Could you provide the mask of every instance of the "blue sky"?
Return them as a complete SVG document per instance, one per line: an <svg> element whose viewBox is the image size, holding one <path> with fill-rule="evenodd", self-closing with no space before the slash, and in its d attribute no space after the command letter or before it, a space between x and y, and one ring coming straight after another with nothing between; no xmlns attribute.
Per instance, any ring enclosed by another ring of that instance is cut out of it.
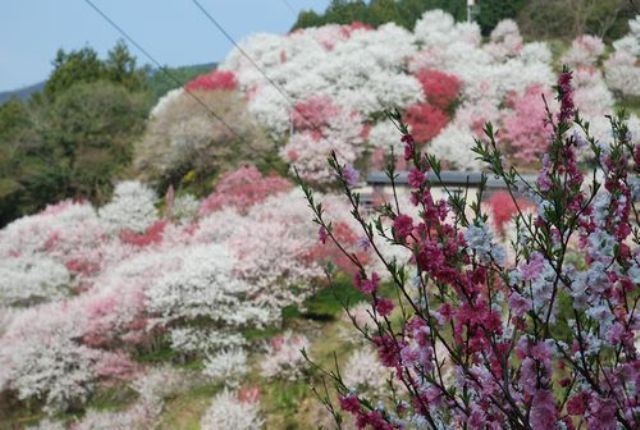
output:
<svg viewBox="0 0 640 430"><path fill-rule="evenodd" d="M89 45L104 55L121 36L82 0L3 0L0 14L0 91L14 89L44 80L51 70L51 62L58 48L70 50ZM174 66L213 62L222 60L231 48L230 44L202 14L190 0L92 0L97 5L161 63ZM310 9L321 11L329 4L329 0L199 0L237 41L255 32L283 33L289 30L295 18L287 3L295 10ZM133 47L129 47L142 63L149 62Z"/></svg>

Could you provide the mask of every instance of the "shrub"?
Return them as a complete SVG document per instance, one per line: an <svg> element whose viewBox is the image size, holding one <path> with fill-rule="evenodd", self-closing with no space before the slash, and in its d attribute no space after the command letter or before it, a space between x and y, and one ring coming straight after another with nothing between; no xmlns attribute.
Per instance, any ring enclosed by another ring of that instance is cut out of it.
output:
<svg viewBox="0 0 640 430"><path fill-rule="evenodd" d="M525 199L519 199L514 202L514 201L508 193L504 191L499 191L492 194L488 200L488 204L492 213L492 219L500 235L505 235L507 226L518 213L518 208L523 211L531 206Z"/></svg>
<svg viewBox="0 0 640 430"><path fill-rule="evenodd" d="M65 266L51 259L27 257L19 257L15 258L4 258L0 263L0 305L10 306L21 305L32 305L39 302L48 301L62 298L68 294L71 281L69 273Z"/></svg>
<svg viewBox="0 0 640 430"><path fill-rule="evenodd" d="M550 100L549 93L545 94L540 86L534 86L527 89L523 96L513 95L508 101L513 111L507 114L503 120L504 132L502 136L508 143L514 158L525 163L530 163L540 159L541 155L546 152L551 131L550 127L546 122L545 103L542 96L546 96L546 100Z"/></svg>
<svg viewBox="0 0 640 430"><path fill-rule="evenodd" d="M155 319L153 323L168 327L184 327L187 323L206 322L208 327L217 330L223 338L233 337L241 327L261 327L275 319L274 311L256 301L254 292L256 288L238 278L233 272L235 264L233 257L227 249L221 245L211 244L192 247L183 253L180 269L168 273L153 283L146 292L148 311Z"/></svg>
<svg viewBox="0 0 640 430"><path fill-rule="evenodd" d="M205 365L204 374L216 381L222 382L225 386L233 388L237 386L242 378L248 373L247 362L247 354L241 349L234 349L230 350L224 350L212 356L208 356Z"/></svg>
<svg viewBox="0 0 640 430"><path fill-rule="evenodd" d="M575 39L572 43L570 50L565 54L561 60L563 64L567 64L573 67L592 67L596 66L600 56L604 53L605 46L601 38L589 35L582 35Z"/></svg>

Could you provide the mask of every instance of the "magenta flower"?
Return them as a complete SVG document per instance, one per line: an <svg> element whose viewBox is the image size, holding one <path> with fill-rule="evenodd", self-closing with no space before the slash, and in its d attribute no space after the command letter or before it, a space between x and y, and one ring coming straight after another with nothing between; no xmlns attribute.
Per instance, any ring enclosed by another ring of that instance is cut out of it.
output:
<svg viewBox="0 0 640 430"><path fill-rule="evenodd" d="M544 269L545 265L545 260L541 253L536 252L531 255L530 261L520 267L520 271L524 281L531 281L537 279L540 274Z"/></svg>
<svg viewBox="0 0 640 430"><path fill-rule="evenodd" d="M412 233L413 229L413 221L411 217L407 215L401 214L395 218L393 228L394 237L399 241L405 241L408 236Z"/></svg>
<svg viewBox="0 0 640 430"><path fill-rule="evenodd" d="M426 178L425 177L424 173L419 170L415 168L409 172L408 178L408 182L410 186L417 189L421 187L424 183Z"/></svg>
<svg viewBox="0 0 640 430"><path fill-rule="evenodd" d="M328 233L325 227L323 226L321 226L318 232L319 240L322 244L326 244L328 237Z"/></svg>
<svg viewBox="0 0 640 430"><path fill-rule="evenodd" d="M560 74L558 81L559 96L559 100L561 104L560 112L558 114L558 121L562 123L571 120L574 114L575 106L573 99L573 89L571 85L572 76L572 72L565 72Z"/></svg>
<svg viewBox="0 0 640 430"><path fill-rule="evenodd" d="M375 306L376 311L382 316L386 316L390 315L394 308L394 305L392 301L386 298L381 298L376 301Z"/></svg>
<svg viewBox="0 0 640 430"><path fill-rule="evenodd" d="M363 293L367 294L371 294L376 291L379 285L380 279L379 275L375 272L372 272L371 279L363 278L360 272L355 275L354 284L357 289Z"/></svg>
<svg viewBox="0 0 640 430"><path fill-rule="evenodd" d="M513 313L517 317L521 317L531 310L532 306L531 300L528 299L516 292L513 292L509 297L509 306Z"/></svg>
<svg viewBox="0 0 640 430"><path fill-rule="evenodd" d="M547 390L538 390L533 397L530 416L530 423L533 430L546 430L554 428L554 427L557 422L557 411L555 399L552 393Z"/></svg>
<svg viewBox="0 0 640 430"><path fill-rule="evenodd" d="M344 411L349 412L353 414L356 414L360 412L361 408L360 404L357 398L354 394L350 394L346 396L342 396L339 398L340 406Z"/></svg>
<svg viewBox="0 0 640 430"><path fill-rule="evenodd" d="M404 144L405 142L404 153L404 159L407 161L412 159L414 155L415 151L415 142L412 135L410 134L404 134L401 140Z"/></svg>

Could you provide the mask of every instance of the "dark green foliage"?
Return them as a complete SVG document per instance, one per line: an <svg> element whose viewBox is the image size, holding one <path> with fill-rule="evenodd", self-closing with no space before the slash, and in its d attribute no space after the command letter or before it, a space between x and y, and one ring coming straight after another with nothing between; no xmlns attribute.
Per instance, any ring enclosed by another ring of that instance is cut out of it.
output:
<svg viewBox="0 0 640 430"><path fill-rule="evenodd" d="M493 0L489 1L478 1L478 11L476 19L481 28L483 34L488 35L501 20L509 18L511 19L515 19L518 13L526 4L526 0Z"/></svg>
<svg viewBox="0 0 640 430"><path fill-rule="evenodd" d="M51 74L45 86L44 91L47 97L52 98L68 89L73 85L82 82L94 82L100 80L104 80L119 84L131 91L140 91L146 89L146 81L147 69L136 67L136 59L130 53L124 42L120 41L108 53L107 59L103 61L99 59L97 53L91 48L87 47L67 53L61 49L57 53L53 62L54 70Z"/></svg>
<svg viewBox="0 0 640 430"><path fill-rule="evenodd" d="M605 41L610 42L627 34L629 30L628 23L638 12L639 4L637 0L529 0L517 17L523 33L530 39L542 38L560 38L568 40L585 33L602 37Z"/></svg>
<svg viewBox="0 0 640 430"><path fill-rule="evenodd" d="M86 198L100 204L110 196L113 178L122 173L131 161L133 141L142 133L149 105L149 97L146 88L147 70L136 67L136 61L123 43L118 43L109 53L107 59L101 60L92 49L86 48L68 53L59 51L54 62L54 69L42 93L34 93L26 103L15 98L0 106L0 227L20 216L40 210L47 204L66 198Z"/></svg>
<svg viewBox="0 0 640 430"><path fill-rule="evenodd" d="M317 320L331 320L337 318L342 314L345 305L352 306L361 301L365 301L366 297L360 292L354 288L351 279L341 275L334 279L331 285L321 289L311 297L305 301L304 307L306 311L302 314L306 317Z"/></svg>
<svg viewBox="0 0 640 430"><path fill-rule="evenodd" d="M481 26L482 32L486 37L500 21L507 18L516 19L520 25L523 33L528 39L545 38L571 38L584 33L599 35L609 41L622 37L628 32L627 21L635 16L639 9L638 0L477 0L473 13L475 21ZM387 22L394 22L410 30L414 28L416 22L426 10L440 9L451 14L458 21L466 20L467 13L467 0L333 0L322 15L312 11L301 11L293 28L304 28L332 24L348 24L357 21L374 26L378 26Z"/></svg>
<svg viewBox="0 0 640 430"><path fill-rule="evenodd" d="M112 178L131 162L132 154L132 140L142 132L146 113L144 94L129 92L124 86L105 81L99 81L91 83L78 83L59 96L47 111L47 128L45 137L51 147L55 148L58 162L58 172L64 177L65 187L58 192L63 196L86 197L97 203L103 203L109 195Z"/></svg>

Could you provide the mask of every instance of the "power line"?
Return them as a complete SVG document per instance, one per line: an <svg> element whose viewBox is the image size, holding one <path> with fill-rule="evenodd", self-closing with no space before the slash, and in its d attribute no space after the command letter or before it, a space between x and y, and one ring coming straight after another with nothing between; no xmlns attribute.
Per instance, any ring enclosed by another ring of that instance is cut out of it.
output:
<svg viewBox="0 0 640 430"><path fill-rule="evenodd" d="M104 12L90 0L83 0L92 8L127 40L146 56L151 61L167 76L177 84L182 87L182 82L169 72L166 66L164 66L160 63L146 50L139 44L121 27L116 23ZM233 134L238 138L241 139L240 135L219 115L214 111L203 101L189 90L184 88L185 92L209 112L209 114L222 124Z"/></svg>
<svg viewBox="0 0 640 430"><path fill-rule="evenodd" d="M299 16L293 7L289 2L288 0L281 0L285 5L291 12L294 16L295 17Z"/></svg>
<svg viewBox="0 0 640 430"><path fill-rule="evenodd" d="M211 23L215 25L220 32L233 44L244 57L248 59L251 63L267 80L274 88L279 91L281 95L291 103L292 103L289 95L267 75L264 71L246 52L222 26L202 5L198 0L192 0L193 2Z"/></svg>
<svg viewBox="0 0 640 430"><path fill-rule="evenodd" d="M290 105L294 111L298 110L298 113L312 128L323 136L326 134L312 121L307 117L305 113L297 109L294 102L288 94L276 83L270 78L267 74L235 40L225 29L202 5L198 0L191 0L196 6L205 16L235 47L264 77L270 85L274 87Z"/></svg>
<svg viewBox="0 0 640 430"><path fill-rule="evenodd" d="M138 43L120 26L90 0L83 0L90 6L128 41L140 51L151 61L168 77L175 82L178 86L183 87L183 90L199 104L214 118L223 125L237 138L251 149L259 153L261 151L244 139L218 114L212 109L199 97L187 88L184 88L182 82L178 79L173 74L168 71L167 67L163 66L146 50ZM280 168L266 158L265 162L277 171Z"/></svg>

